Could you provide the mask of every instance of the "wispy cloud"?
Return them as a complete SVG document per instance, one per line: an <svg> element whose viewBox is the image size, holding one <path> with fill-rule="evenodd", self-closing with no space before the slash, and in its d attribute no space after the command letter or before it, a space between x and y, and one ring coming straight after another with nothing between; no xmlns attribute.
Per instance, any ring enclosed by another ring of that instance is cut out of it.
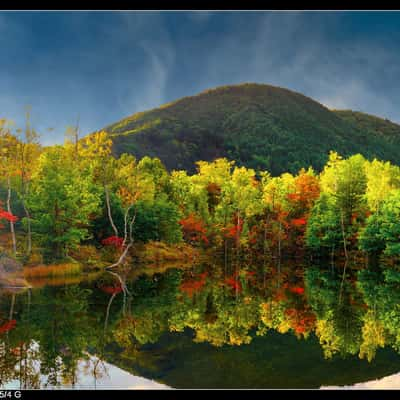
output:
<svg viewBox="0 0 400 400"><path fill-rule="evenodd" d="M233 28L220 36L210 51L202 80L202 86L207 88L207 82L213 85L246 82L262 82L284 87L303 93L332 108L349 108L383 116L400 122L400 113L394 100L396 96L393 89L397 91L400 72L400 53L376 38L367 36L353 37L338 40L332 33L341 29L340 15L336 15L330 20L322 19L315 15L300 13L288 13L282 14L268 13L257 18L250 29L244 29L239 36Z"/></svg>
<svg viewBox="0 0 400 400"><path fill-rule="evenodd" d="M396 44L400 38L399 21L393 19L382 29L379 24L362 24L364 15L358 15L356 20L345 13L263 12L190 12L116 12L12 13L0 12L0 114L13 119L22 124L24 105L32 104L32 118L42 132L46 143L61 142L66 125L74 124L79 113L83 133L99 129L124 117L215 86L245 82L261 82L289 88L313 98L332 108L349 108L383 116L400 123L400 111L397 104L400 69L400 54ZM47 132L48 127L56 128L53 132Z"/></svg>

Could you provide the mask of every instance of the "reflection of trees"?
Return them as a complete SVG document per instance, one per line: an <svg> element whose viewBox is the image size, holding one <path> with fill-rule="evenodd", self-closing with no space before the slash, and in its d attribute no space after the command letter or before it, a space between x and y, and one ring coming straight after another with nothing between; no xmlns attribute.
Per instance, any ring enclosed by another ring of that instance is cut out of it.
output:
<svg viewBox="0 0 400 400"><path fill-rule="evenodd" d="M0 387L12 379L19 380L21 389L34 388L39 388L39 374L35 365L35 358L38 355L37 350L32 344L31 336L32 328L30 321L30 291L17 293L13 292L8 294L2 293L0 302L3 306L0 315L0 319L3 318L3 321L8 321L1 324L4 328L0 334ZM15 319L15 312L19 307L18 300L22 300L26 298L26 294L28 307L23 314L19 316L18 323Z"/></svg>
<svg viewBox="0 0 400 400"><path fill-rule="evenodd" d="M18 320L16 329L9 335L12 352L13 360L9 362L7 368L1 368L2 373L8 370L7 380L18 379L22 388L38 388L40 384L40 374L46 376L45 385L52 387L60 385L61 383L74 385L76 381L76 371L79 360L85 357L83 351L95 343L97 337L92 319L88 311L88 297L92 291L86 289L82 289L74 285L61 288L46 287L34 293L34 305L30 305L30 299L19 299L21 304L15 304L18 309ZM1 362L8 359L5 357L1 357Z"/></svg>
<svg viewBox="0 0 400 400"><path fill-rule="evenodd" d="M305 301L302 287L290 287L286 284L277 288L275 280L270 280L270 289L258 285L253 271L247 271L239 277L240 289L239 294L232 278L223 280L213 273L171 270L162 275L157 274L152 277L143 276L136 280L131 289L133 294L132 313L124 317L116 324L113 336L125 350L149 343L156 343L162 334L169 331L182 332L189 327L194 333L194 342L207 342L217 346L226 344L235 345L250 343L255 332L261 336L268 329L276 329L283 333L289 330L306 337L313 327L315 318ZM284 290L290 291L286 302L277 302L280 312L281 325L267 323L269 309L264 307L268 302L263 293ZM293 289L301 292L290 292Z"/></svg>
<svg viewBox="0 0 400 400"><path fill-rule="evenodd" d="M163 332L168 331L168 317L176 304L176 298L178 287L180 280L180 270L171 270L161 274L155 274L151 276L144 275L138 278L132 285L131 292L132 294L129 312L122 316L115 326L114 336L119 344L126 348L130 347L130 343L136 343L140 344L151 343L155 343Z"/></svg>
<svg viewBox="0 0 400 400"><path fill-rule="evenodd" d="M251 342L254 333L264 336L268 330L272 329L282 333L291 332L300 337L307 338L315 328L327 356L339 352L343 354L355 354L359 349L361 338L361 319L362 309L355 307L354 286L346 280L342 282L342 277L315 270L306 275L306 294L301 278L296 274L292 277L287 272L278 288L274 279L270 279L267 287L258 284L252 271L248 271L240 276L240 291L239 296L229 279L222 280L211 273L199 272L181 272L173 269L162 275L157 274L152 277L143 276L136 280L131 289L133 296L132 308L133 312L123 317L116 323L113 335L122 348L136 351L145 343L156 343L164 332L182 332L189 328L194 332L194 342L207 342L219 347L225 344L239 345Z"/></svg>
<svg viewBox="0 0 400 400"><path fill-rule="evenodd" d="M38 339L41 349L40 355L41 367L41 372L48 377L47 385L54 386L59 385L61 378L64 383L69 383L73 386L76 381L76 370L78 361L83 357L82 352L96 340L95 333L91 326L90 316L88 312L88 297L91 291L74 285L61 289L46 288L41 291L41 307L35 308L35 313L33 318L39 320L40 332Z"/></svg>
<svg viewBox="0 0 400 400"><path fill-rule="evenodd" d="M400 352L400 273L393 269L384 272L363 270L356 276L350 267L344 279L340 272L311 268L306 269L304 276L282 269L279 286L272 275L265 280L248 266L236 279L223 276L217 266L200 267L190 270L170 269L165 272L139 276L131 283L121 275L106 274L103 282L98 282L99 290L90 290L77 285L54 288L46 287L34 291L30 302L30 293L3 295L0 300L0 322L9 330L0 334L0 385L14 379L20 380L21 388L36 388L40 386L40 374L45 376L47 386L76 385L79 373L92 374L95 384L107 371L103 360L112 360L117 354L123 362L134 361L139 368L156 371L159 353L151 351L167 332L192 332L194 342L207 342L214 346L247 344L257 335L266 335L269 330L294 334L299 338L307 339L314 331L326 357L353 355L372 360L378 348L391 346ZM17 318L16 326L10 322Z"/></svg>
<svg viewBox="0 0 400 400"><path fill-rule="evenodd" d="M365 311L361 306L359 296L350 277L344 280L344 277L332 272L325 271L314 268L308 268L305 274L305 281L309 302L317 317L316 328L316 334L319 339L324 352L325 357L329 358L338 352L343 356L349 354L357 354L360 348L362 337L362 319Z"/></svg>
<svg viewBox="0 0 400 400"><path fill-rule="evenodd" d="M366 270L362 271L358 274L358 286L363 295L364 300L369 309L364 320L363 335L363 344L360 356L365 356L370 360L374 357L377 347L385 347L385 344L390 345L395 349L400 352L400 272L393 269L382 271L370 271Z"/></svg>
<svg viewBox="0 0 400 400"><path fill-rule="evenodd" d="M123 297L122 316L126 316L127 300L130 301L130 293L127 287L125 277L117 272L107 271L107 274L112 276L117 280L118 284L108 285L98 285L101 290L109 294L110 296L106 306L103 329L100 334L96 351L96 356L91 357L87 362L85 367L85 371L90 372L94 379L94 388L97 384L97 381L107 373L107 369L103 359L104 359L107 344L114 339L110 333L109 324L111 307L118 294L122 293Z"/></svg>
<svg viewBox="0 0 400 400"><path fill-rule="evenodd" d="M180 332L187 328L191 328L195 333L194 341L199 342L208 342L219 347L224 344L238 345L251 342L251 337L249 332L256 327L258 318L257 307L257 299L245 290L237 296L235 288L226 287L211 281L204 286L202 291L193 299L183 296L178 308L171 316L169 320L170 330Z"/></svg>

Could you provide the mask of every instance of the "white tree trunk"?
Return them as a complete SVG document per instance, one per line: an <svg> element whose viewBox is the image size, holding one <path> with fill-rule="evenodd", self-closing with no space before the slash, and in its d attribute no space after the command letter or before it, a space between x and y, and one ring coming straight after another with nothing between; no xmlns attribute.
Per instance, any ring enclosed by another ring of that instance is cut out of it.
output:
<svg viewBox="0 0 400 400"><path fill-rule="evenodd" d="M10 221L10 230L12 238L12 243L14 256L15 256L17 251L16 244L16 240L15 231L14 222ZM7 180L8 189L7 202L7 209L8 213L12 214L11 203L11 188L10 177L8 177Z"/></svg>
<svg viewBox="0 0 400 400"><path fill-rule="evenodd" d="M111 208L110 199L108 187L105 184L104 187L106 199L106 201L108 216L109 220L112 227L116 236L118 237L119 235L118 230L114 223L111 211Z"/></svg>

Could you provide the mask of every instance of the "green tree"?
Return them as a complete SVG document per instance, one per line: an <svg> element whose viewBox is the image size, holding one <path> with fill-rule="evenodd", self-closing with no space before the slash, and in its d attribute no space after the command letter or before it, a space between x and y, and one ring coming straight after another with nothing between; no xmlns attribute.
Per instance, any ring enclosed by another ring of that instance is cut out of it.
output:
<svg viewBox="0 0 400 400"><path fill-rule="evenodd" d="M92 176L85 171L73 167L70 157L63 146L54 146L46 149L39 158L38 166L32 177L32 186L27 203L32 212L32 228L35 236L41 246L46 249L48 255L54 254L54 257L59 259L64 257L68 254L68 250L77 246L81 241L89 238L89 228L92 215L99 211L100 203L100 194L97 186L93 183Z"/></svg>
<svg viewBox="0 0 400 400"><path fill-rule="evenodd" d="M379 211L372 215L367 220L366 226L362 231L360 235L360 245L361 249L371 253L379 254L383 251L388 256L400 256L400 245L399 241L400 233L400 225L399 221L400 215L400 190L397 189L390 192L388 196L381 205Z"/></svg>
<svg viewBox="0 0 400 400"><path fill-rule="evenodd" d="M153 202L138 202L135 207L136 211L136 218L133 230L134 237L138 241L146 242L151 240L162 241L169 243L176 243L182 241L182 232L179 223L181 216L181 214L177 206L173 203L166 200L160 199Z"/></svg>

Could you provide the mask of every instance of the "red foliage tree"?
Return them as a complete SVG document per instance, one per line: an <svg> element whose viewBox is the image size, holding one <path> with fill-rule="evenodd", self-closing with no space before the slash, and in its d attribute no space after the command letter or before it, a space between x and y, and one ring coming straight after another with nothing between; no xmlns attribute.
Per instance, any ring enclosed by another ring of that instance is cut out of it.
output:
<svg viewBox="0 0 400 400"><path fill-rule="evenodd" d="M192 213L186 217L180 220L179 223L181 225L184 237L185 240L190 243L199 243L203 242L205 244L209 243L207 236L207 231L203 221L193 213Z"/></svg>
<svg viewBox="0 0 400 400"><path fill-rule="evenodd" d="M315 316L309 309L305 308L289 308L285 310L285 314L288 319L292 328L296 334L305 334L309 332L314 328L316 320Z"/></svg>
<svg viewBox="0 0 400 400"><path fill-rule="evenodd" d="M310 209L313 205L316 199L318 199L320 192L319 182L317 177L308 174L303 171L302 170L295 180L295 192L291 194L294 196L293 200L298 203L302 203L300 205L302 209Z"/></svg>
<svg viewBox="0 0 400 400"><path fill-rule="evenodd" d="M301 227L307 224L307 222L305 218L295 218L297 219L292 219L291 222L292 225L297 227Z"/></svg>
<svg viewBox="0 0 400 400"><path fill-rule="evenodd" d="M226 278L224 282L235 291L240 292L242 291L242 285L240 281L238 279L235 274L231 277Z"/></svg>
<svg viewBox="0 0 400 400"><path fill-rule="evenodd" d="M14 223L18 221L18 217L17 217L10 213L6 211L2 208L2 204L0 202L0 228L4 227L3 226L1 223L3 219L4 220L10 222L14 222Z"/></svg>
<svg viewBox="0 0 400 400"><path fill-rule="evenodd" d="M292 245L302 245L304 240L304 236L310 211L318 197L319 197L320 191L319 183L317 177L307 174L303 169L295 179L294 191L287 195L287 199L290 205L289 229L292 242Z"/></svg>
<svg viewBox="0 0 400 400"><path fill-rule="evenodd" d="M100 287L100 289L104 292L108 294L116 294L121 292L122 290L122 289L121 285L113 286L105 286L107 285Z"/></svg>
<svg viewBox="0 0 400 400"><path fill-rule="evenodd" d="M180 290L185 293L190 297L192 297L194 293L201 291L201 290L204 286L206 282L207 274L208 276L207 271L203 273L198 275L197 279L193 279L187 280L180 285Z"/></svg>
<svg viewBox="0 0 400 400"><path fill-rule="evenodd" d="M2 334L11 330L15 328L16 324L17 321L14 319L6 322L0 326L0 334Z"/></svg>
<svg viewBox="0 0 400 400"><path fill-rule="evenodd" d="M295 286L288 289L293 293L300 295L304 294L304 289L303 287L299 287Z"/></svg>
<svg viewBox="0 0 400 400"><path fill-rule="evenodd" d="M111 236L102 240L102 244L105 246L112 246L116 248L122 248L123 243L123 239L117 236Z"/></svg>
<svg viewBox="0 0 400 400"><path fill-rule="evenodd" d="M232 218L232 223L228 226L222 229L223 236L227 239L232 239L236 241L239 239L243 230L243 220L242 218L238 218L237 214L235 213Z"/></svg>

